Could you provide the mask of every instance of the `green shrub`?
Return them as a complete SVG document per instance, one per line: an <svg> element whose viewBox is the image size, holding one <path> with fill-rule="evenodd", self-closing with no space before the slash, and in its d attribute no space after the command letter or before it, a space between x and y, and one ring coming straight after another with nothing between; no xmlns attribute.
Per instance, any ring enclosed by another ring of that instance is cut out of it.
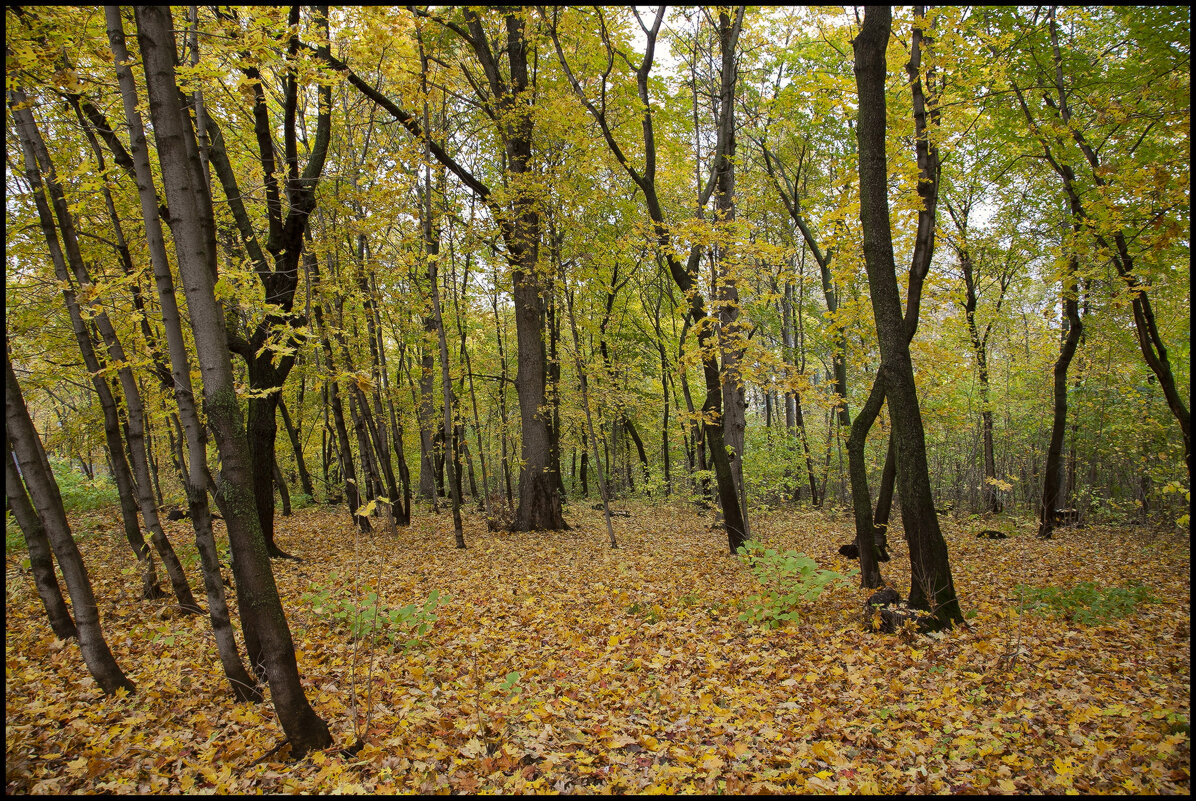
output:
<svg viewBox="0 0 1196 801"><path fill-rule="evenodd" d="M112 480L105 476L98 476L94 479L90 479L75 469L65 460L50 458L50 465L61 494L65 511L69 513L89 512L103 507L116 506L119 502L119 494Z"/></svg>
<svg viewBox="0 0 1196 801"><path fill-rule="evenodd" d="M1122 618L1134 612L1138 604L1158 602L1147 586L1132 580L1123 587L1102 588L1092 582L1081 582L1072 588L1016 586L1020 598L1019 609L1043 614L1048 613L1058 614L1069 620L1088 625L1094 625Z"/></svg>
<svg viewBox="0 0 1196 801"><path fill-rule="evenodd" d="M767 629L779 627L784 621L796 621L800 619L797 609L800 605L816 600L832 583L839 582L847 585L849 575L854 575L858 570L843 574L819 568L815 560L803 554L792 551L780 552L751 540L737 551L740 558L765 590L744 600L740 619Z"/></svg>
<svg viewBox="0 0 1196 801"><path fill-rule="evenodd" d="M313 584L312 591L303 595L302 601L312 604L314 612L328 617L337 625L344 627L357 639L373 635L386 638L393 647L411 648L422 643L425 636L437 619L435 612L438 605L449 600L449 596L440 594L438 590L433 590L422 604L410 604L400 607L389 608L381 605L378 594L370 590L361 602L349 598L335 597L331 588Z"/></svg>
<svg viewBox="0 0 1196 801"><path fill-rule="evenodd" d="M6 554L12 553L26 549L26 542L23 533L11 512L6 511Z"/></svg>

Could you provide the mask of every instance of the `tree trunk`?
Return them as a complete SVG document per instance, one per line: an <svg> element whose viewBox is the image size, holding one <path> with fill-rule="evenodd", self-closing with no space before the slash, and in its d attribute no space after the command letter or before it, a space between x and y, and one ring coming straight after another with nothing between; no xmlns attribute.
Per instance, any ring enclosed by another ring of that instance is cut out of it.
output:
<svg viewBox="0 0 1196 801"><path fill-rule="evenodd" d="M56 637L62 641L78 637L77 629L63 598L55 572L50 544L43 526L29 499L17 468L11 444L6 437L6 496L9 507L22 531L28 548L30 566L36 588L43 603L52 629Z"/></svg>
<svg viewBox="0 0 1196 801"><path fill-rule="evenodd" d="M289 490L281 470L276 463L274 469L274 483L279 494L282 505L282 517L290 516L292 512L291 507Z"/></svg>
<svg viewBox="0 0 1196 801"><path fill-rule="evenodd" d="M740 502L744 539L751 537L743 472L746 426L746 392L739 366L745 351L745 338L739 310L739 294L735 278L729 274L728 265L732 255L732 246L729 240L731 228L726 226L713 251L718 304L719 339L722 361L723 436L727 447L734 486ZM740 5L734 24L725 9L718 10L718 31L720 54L720 91L718 101L717 139L715 163L714 214L716 228L733 222L736 215L735 188L736 125L734 112L737 78L736 50L744 11Z"/></svg>
<svg viewBox="0 0 1196 801"><path fill-rule="evenodd" d="M118 666L104 638L99 619L97 602L85 567L66 518L59 489L54 479L41 442L30 418L13 369L9 352L6 347L6 375L5 382L7 443L19 462L20 471L64 577L71 600L81 653L89 671L104 693L111 694L122 688L132 694L136 688Z"/></svg>
<svg viewBox="0 0 1196 801"><path fill-rule="evenodd" d="M860 189L864 252L882 361L880 368L893 422L904 526L910 549L912 579L910 606L927 609L945 626L963 619L951 574L946 545L940 530L930 490L924 436L906 330L901 308L891 237L887 189L885 94L886 69L885 52L891 28L891 13L888 7L869 7L854 43L855 69L859 94L858 128Z"/></svg>
<svg viewBox="0 0 1196 801"><path fill-rule="evenodd" d="M541 220L532 197L518 197L512 202L511 219L505 227L506 246L513 274L518 369L516 380L522 429L519 499L511 531L564 530L569 528L562 515L559 481L552 468L553 439L549 424L546 392L547 376L542 295L546 291L538 271ZM532 116L512 115L516 119L508 125L506 146L509 166L515 186L524 183L522 177L532 171ZM522 33L522 23L514 16L508 16L509 41L508 48L515 97L528 89L527 42Z"/></svg>
<svg viewBox="0 0 1196 801"><path fill-rule="evenodd" d="M186 445L185 488L203 574L210 619L223 669L238 702L260 702L263 696L243 664L235 641L225 595L216 545L212 531L208 492L212 482L207 465L207 448L205 428L200 422L192 385L190 361L183 335L173 279L168 258L141 115L120 13L116 7L105 7L109 39L122 96L133 164L163 326L170 357L171 382Z"/></svg>
<svg viewBox="0 0 1196 801"><path fill-rule="evenodd" d="M227 527L244 634L252 663L266 674L277 715L296 757L332 744L327 724L312 710L301 686L293 644L274 579L252 494L252 466L244 427L236 399L230 353L225 332L223 312L215 298L216 258L215 223L195 138L175 78L176 52L170 10L163 7L137 7L135 11L152 121L172 224L177 260L184 284L203 382L205 409L220 453L222 470L217 488L224 499Z"/></svg>
<svg viewBox="0 0 1196 801"><path fill-rule="evenodd" d="M853 512L857 534L856 541L861 569L861 588L877 588L884 586L879 567L881 559L880 544L881 531L874 523L864 452L867 433L885 401L884 384L878 379L874 384L867 400L858 412L852 425L848 442L849 468ZM871 532L871 537L861 537L859 532Z"/></svg>
<svg viewBox="0 0 1196 801"><path fill-rule="evenodd" d="M162 597L149 547L145 541L139 525L137 488L129 468L121 438L121 427L117 407L109 386L101 374L101 366L70 281L66 257L59 242L53 216L43 190L39 154L37 143L40 139L33 116L24 93L19 89L9 91L8 98L25 161L25 175L30 184L43 233L71 320L73 332L103 411L105 437L110 459L110 470L117 486L123 523L126 537L141 566L143 599L154 599Z"/></svg>
<svg viewBox="0 0 1196 801"><path fill-rule="evenodd" d="M437 497L435 448L434 444L435 420L435 363L433 338L437 335L434 315L427 315L423 317L424 337L421 349L418 414L421 444L418 497L432 501L434 511ZM439 239L425 242L426 253L430 259L439 253Z"/></svg>
<svg viewBox="0 0 1196 801"><path fill-rule="evenodd" d="M371 532L371 525L367 516L357 514L361 504L356 470L337 381L330 377L326 385L330 401L328 405L332 417L340 459L341 471L344 481L344 490L350 514L355 524L365 533ZM320 332L321 346L326 368L330 376L334 374L335 362L321 303L313 303L313 312L317 328ZM321 281L317 258L309 251L303 256L310 282L318 286Z"/></svg>
<svg viewBox="0 0 1196 801"><path fill-rule="evenodd" d="M1064 336L1060 352L1053 369L1053 414L1050 440L1047 451L1042 498L1039 511L1039 539L1051 539L1056 522L1056 510L1060 508L1063 441L1066 429L1067 405L1067 378L1068 370L1083 331L1083 325L1079 315L1075 276L1079 266L1074 253L1069 257L1069 272L1063 283ZM1079 231L1079 220L1074 220L1075 230Z"/></svg>
<svg viewBox="0 0 1196 801"><path fill-rule="evenodd" d="M292 422L285 403L280 395L278 403L278 408L295 456L301 489L308 497L314 499L314 486L304 458L302 445L297 431Z"/></svg>

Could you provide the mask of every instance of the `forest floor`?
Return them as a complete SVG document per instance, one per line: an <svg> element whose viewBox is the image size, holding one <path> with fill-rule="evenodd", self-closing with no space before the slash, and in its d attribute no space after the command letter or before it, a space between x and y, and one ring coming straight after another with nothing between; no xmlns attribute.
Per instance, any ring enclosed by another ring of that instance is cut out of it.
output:
<svg viewBox="0 0 1196 801"><path fill-rule="evenodd" d="M95 588L107 641L137 690L133 696L104 698L84 668L77 645L54 639L20 551L6 556L6 789L8 793L507 792L1078 792L1187 793L1190 785L1190 541L1180 533L1125 527L1065 528L1049 543L1036 540L1032 522L943 520L956 586L969 624L938 635L880 634L866 629L857 577L799 609L801 619L769 631L741 622L740 607L759 587L708 516L676 504L622 503L631 516L614 520L620 548L609 549L600 512L576 502L566 515L575 529L556 533L490 533L476 512L466 518L467 551L454 549L450 516L417 510L417 522L397 535L356 536L343 510L308 509L278 520L278 543L303 560L273 562L309 699L333 730L337 747L292 761L270 704L236 705L226 690L207 616L181 616L172 601L136 601L138 578L115 516L75 520ZM829 570L853 567L835 549L852 538L849 518L813 512L775 511L756 513L753 533L771 547L805 552ZM1071 588L1082 582L1121 588L1132 577L1154 596L1119 619L1019 611L1019 586ZM442 598L422 638L397 621L360 640L332 612L373 589L385 610L422 603L436 590ZM908 554L898 529L884 574L905 596L909 586ZM170 535L203 598L189 522L168 523ZM1012 535L1003 541L976 539L977 530L998 527ZM343 751L361 735L365 746L351 757Z"/></svg>

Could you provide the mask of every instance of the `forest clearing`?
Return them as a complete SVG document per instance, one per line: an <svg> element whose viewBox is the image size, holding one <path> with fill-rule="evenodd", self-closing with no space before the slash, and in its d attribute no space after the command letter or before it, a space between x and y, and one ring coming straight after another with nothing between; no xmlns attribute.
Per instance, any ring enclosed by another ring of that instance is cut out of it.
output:
<svg viewBox="0 0 1196 801"><path fill-rule="evenodd" d="M1186 6L14 6L6 7L6 787L10 793L311 792L1043 792L1187 793L1190 786L1190 9Z"/></svg>
<svg viewBox="0 0 1196 801"><path fill-rule="evenodd" d="M671 504L632 503L618 525L619 549L609 549L598 511L570 509L571 531L540 534L488 532L478 516L467 517L470 550L454 549L448 513L423 516L399 537L357 535L346 520L323 509L305 509L280 524L279 540L304 561L275 563L306 691L334 733L334 747L290 762L269 705L236 705L225 690L207 624L199 616L181 617L169 601L126 602L137 576L124 565L115 519L81 544L95 579L114 653L139 688L136 696L105 698L79 667L78 648L52 637L26 572L6 560L6 755L8 792L216 793L439 792L807 792L1186 793L1190 785L1190 550L1186 537L1144 529L1103 526L1069 530L1055 541L1038 541L1031 518L1009 526L1009 540L977 540L975 521L945 520L957 583L975 611L966 626L941 634L898 637L867 631L860 608L868 591L842 586L799 608L800 620L769 631L739 621L740 607L759 587L738 559L719 553L711 516ZM426 635L409 647L393 646L384 631L354 639L347 625L317 611L311 595L321 585L337 598L362 599L375 586L385 608L424 601L434 589L446 597ZM1059 615L1019 611L1017 585L1122 587L1132 576L1155 598L1122 616L1081 623ZM850 533L850 522L816 513L762 513L757 534L771 547L812 554L822 566L846 570L850 563L834 551ZM908 579L902 543L896 542L892 567L897 586ZM342 753L360 733L365 745L354 757Z"/></svg>

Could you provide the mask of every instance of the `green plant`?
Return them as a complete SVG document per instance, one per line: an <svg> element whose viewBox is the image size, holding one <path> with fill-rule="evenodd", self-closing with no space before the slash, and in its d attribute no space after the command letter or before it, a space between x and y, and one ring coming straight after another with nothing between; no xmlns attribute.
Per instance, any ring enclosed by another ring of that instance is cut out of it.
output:
<svg viewBox="0 0 1196 801"><path fill-rule="evenodd" d="M1131 581L1123 587L1102 588L1092 582L1082 582L1071 588L1019 586L1015 587L1020 599L1019 610L1040 613L1056 613L1072 621L1088 625L1095 625L1124 617L1134 612L1138 604L1158 602L1148 588L1139 582Z"/></svg>
<svg viewBox="0 0 1196 801"><path fill-rule="evenodd" d="M775 549L767 548L755 541L750 541L738 550L739 556L759 583L764 587L764 591L746 599L739 619L768 629L780 626L783 622L800 620L797 608L802 604L816 600L833 583L840 582L846 585L849 577L859 571L853 570L845 574L819 568L815 560L803 554L792 551L779 552Z"/></svg>
<svg viewBox="0 0 1196 801"><path fill-rule="evenodd" d="M633 602L626 610L628 614L643 616L650 624L654 624L660 620L662 616L663 610L659 605L642 605L638 602Z"/></svg>
<svg viewBox="0 0 1196 801"><path fill-rule="evenodd" d="M89 479L80 472L76 470L65 460L50 458L51 470L59 487L65 511L69 513L87 512L103 507L114 506L120 502L117 490L111 479L99 475L94 479Z"/></svg>
<svg viewBox="0 0 1196 801"><path fill-rule="evenodd" d="M520 671L512 671L507 674L505 679L500 685L500 690L509 696L514 695L518 695L523 691L519 684L522 677Z"/></svg>
<svg viewBox="0 0 1196 801"><path fill-rule="evenodd" d="M433 590L423 602L393 608L381 606L378 594L370 590L362 601L334 596L332 589L322 585L313 585L312 590L301 597L303 601L312 605L314 612L328 617L336 624L348 629L353 638L361 638L373 635L386 638L392 646L408 649L420 644L437 619L435 612L438 605L449 600L449 596L440 594L439 590Z"/></svg>
<svg viewBox="0 0 1196 801"><path fill-rule="evenodd" d="M6 524L5 528L6 536L6 546L5 551L7 555L15 552L25 550L27 547L24 535L11 512L6 511Z"/></svg>

